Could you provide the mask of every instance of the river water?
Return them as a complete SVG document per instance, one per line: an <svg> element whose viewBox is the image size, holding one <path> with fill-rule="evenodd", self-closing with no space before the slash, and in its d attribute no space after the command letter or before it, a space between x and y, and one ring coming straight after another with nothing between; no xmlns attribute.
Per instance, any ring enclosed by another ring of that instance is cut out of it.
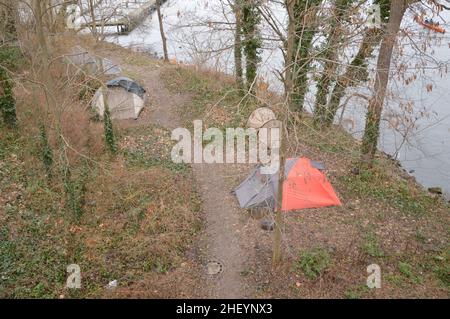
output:
<svg viewBox="0 0 450 319"><path fill-rule="evenodd" d="M393 74L390 81L389 91L384 114L379 148L396 157L409 172L425 187L441 187L450 194L450 75L447 68L450 63L450 12L442 12L440 17L433 17L447 30L447 34L439 34L425 29L414 22L414 12L408 12L404 20L403 27L404 32L400 38L401 46L397 50L393 64L393 70L400 68L405 70L402 77ZM169 0L162 6L170 57L182 62L200 65L231 74L234 68L232 46L234 39L232 29L233 18L228 7L221 4L221 0ZM127 35L110 36L106 39L121 45L162 55L162 47L157 18L155 15L148 18L142 26ZM282 87L275 71L283 69L283 58L280 48L281 42L266 40L264 46L259 76L265 79L270 85L270 90L281 91ZM345 128L356 137L360 137L363 129L367 102L356 97L351 99L347 105L342 117ZM282 30L286 24L286 12L282 6L274 4L271 15L276 23ZM277 37L267 24L263 24L262 30L263 38L272 39ZM348 95L359 93L371 95L366 86L349 90ZM349 61L357 48L351 45L341 56ZM306 101L307 107L313 104L315 88L311 82L311 88ZM373 69L376 62L374 58L369 68Z"/></svg>

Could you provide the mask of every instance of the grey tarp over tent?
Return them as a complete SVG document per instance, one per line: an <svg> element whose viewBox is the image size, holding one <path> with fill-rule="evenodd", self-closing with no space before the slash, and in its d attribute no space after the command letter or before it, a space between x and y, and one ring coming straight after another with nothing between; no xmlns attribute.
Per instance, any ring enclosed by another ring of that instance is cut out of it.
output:
<svg viewBox="0 0 450 319"><path fill-rule="evenodd" d="M145 89L132 79L125 77L121 76L123 77L118 77L109 81L106 83L107 87L121 87L128 91L128 92L133 93L140 97L140 98L144 99L144 98L146 91Z"/></svg>
<svg viewBox="0 0 450 319"><path fill-rule="evenodd" d="M274 209L276 201L275 197L278 192L278 182L279 178L278 173L270 175L261 174L260 170L261 166L259 164L253 171L246 180L243 181L234 191L239 202L240 207L247 209L267 207ZM286 177L292 168L297 162L299 158L291 158L286 161L285 168L285 175ZM325 168L323 163L311 161L312 166L320 170L324 170Z"/></svg>
<svg viewBox="0 0 450 319"><path fill-rule="evenodd" d="M105 109L105 101L106 101L113 119L119 119L123 120L128 119L137 119L140 113L144 107L146 102L146 90L132 79L125 77L119 77L106 82L106 88L104 87L99 88L93 98L92 105L100 117L103 117Z"/></svg>

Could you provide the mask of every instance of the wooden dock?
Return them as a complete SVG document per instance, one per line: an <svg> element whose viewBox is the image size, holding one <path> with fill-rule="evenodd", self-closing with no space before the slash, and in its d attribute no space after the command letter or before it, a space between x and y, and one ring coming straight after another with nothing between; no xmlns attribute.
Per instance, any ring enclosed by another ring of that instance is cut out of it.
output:
<svg viewBox="0 0 450 319"><path fill-rule="evenodd" d="M145 19L152 14L153 14L156 9L156 0L149 0L141 5L141 6L132 11L125 16L117 17L118 18L113 17L109 19L86 23L81 25L82 28L88 28L113 27L117 27L117 34L126 34L132 31L144 22ZM161 0L162 4L168 0Z"/></svg>
<svg viewBox="0 0 450 319"><path fill-rule="evenodd" d="M117 33L120 34L126 34L132 31L131 28L131 22L128 20L124 19L120 21L97 21L94 23L88 23L82 24L81 28L89 28L91 29L95 27L97 28L104 27L117 27Z"/></svg>

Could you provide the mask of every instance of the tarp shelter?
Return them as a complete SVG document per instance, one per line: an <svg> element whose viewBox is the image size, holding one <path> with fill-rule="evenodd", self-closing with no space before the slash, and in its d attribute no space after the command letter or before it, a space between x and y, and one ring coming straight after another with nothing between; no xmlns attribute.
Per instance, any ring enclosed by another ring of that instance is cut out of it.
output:
<svg viewBox="0 0 450 319"><path fill-rule="evenodd" d="M105 108L104 103L104 94L106 93L105 97L111 114L111 118L116 119L137 119L145 104L146 98L146 90L135 81L126 77L119 77L106 82L106 88L100 88L94 96L92 104L94 108L101 118L103 116Z"/></svg>
<svg viewBox="0 0 450 319"><path fill-rule="evenodd" d="M111 76L119 76L122 72L121 68L113 63L111 60L92 54L85 49L80 46L76 46L72 48L72 49L70 54L66 55L66 61L71 64L72 64L91 75L98 76L102 75Z"/></svg>
<svg viewBox="0 0 450 319"><path fill-rule="evenodd" d="M282 210L287 211L330 206L340 206L341 203L333 188L322 171L324 168L323 164L312 161L306 158L293 158L286 161L285 172L286 179L283 186ZM278 191L278 174L268 175L261 174L260 167L259 165L243 183L234 190L237 197L241 208L249 209L266 207L275 208Z"/></svg>

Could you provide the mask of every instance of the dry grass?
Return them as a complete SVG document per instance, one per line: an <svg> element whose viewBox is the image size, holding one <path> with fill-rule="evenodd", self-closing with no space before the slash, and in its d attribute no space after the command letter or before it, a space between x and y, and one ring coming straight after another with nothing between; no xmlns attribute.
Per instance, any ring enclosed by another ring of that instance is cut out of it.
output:
<svg viewBox="0 0 450 319"><path fill-rule="evenodd" d="M252 254L255 258L249 260L244 276L249 286L254 287L254 297L269 298L278 297L293 298L445 298L449 296L449 213L449 207L442 199L431 196L402 170L397 163L382 154L378 154L374 170L357 175L351 173L359 158L359 143L341 129L336 127L323 131L314 130L310 117L305 116L295 127L291 126L289 134L289 156L301 155L325 162L327 169L327 175L344 203L343 207L337 207L291 212L284 215L283 247L285 259L278 269L273 272L270 261L272 254L272 236L259 228L259 220L248 218L247 241L256 243ZM241 126L246 121L248 114L259 103L243 106L241 99L228 83L217 89L217 83L207 74L195 72L188 68L169 68L166 73L166 84L176 92L190 92L193 96L193 103L181 107L181 114L189 118L203 119L207 126ZM373 263L380 264L382 272L382 289L371 290L366 287L367 274L366 267ZM229 185L231 190L241 182L248 172L236 172ZM314 269L315 265L322 265L313 278L306 269ZM327 258L326 262L314 258L317 251L327 251L316 258ZM279 101L275 98L271 103L277 112ZM223 121L218 121L212 114L219 114Z"/></svg>
<svg viewBox="0 0 450 319"><path fill-rule="evenodd" d="M161 277L161 282L156 281L152 283L161 296L178 296L166 285L168 280L165 276L172 278L174 285L177 281L173 274L179 272L189 261L184 253L190 249L197 232L201 229L200 204L188 168L182 171L155 161L149 168L127 160L121 156L114 160L103 160L101 166L91 163L80 165L72 164L72 180L84 182L83 211L81 216L75 217L67 206L67 200L59 174L55 174L51 182L47 182L42 165L33 152L29 152L31 141L14 133L10 136L2 130L2 155L0 159L0 168L2 189L0 218L1 222L0 272L5 279L0 283L0 296L5 297L57 297L61 295L68 297L107 297L109 293L103 288L110 280L118 279L121 290L138 284L144 277ZM80 264L83 276L83 289L77 292L64 290L66 274L64 269L72 263ZM160 155L152 153L147 158L155 158ZM165 160L167 153L160 157Z"/></svg>
<svg viewBox="0 0 450 319"><path fill-rule="evenodd" d="M104 152L101 124L91 120L88 102L77 98L87 79L67 77L67 69L57 62L51 71L58 89L52 90L53 101L49 103L39 84L22 80L16 89L20 127L16 133L0 126L0 297L58 298L61 294L65 297L199 297L196 258L188 253L195 249L195 238L201 226L200 204L189 167L174 165L169 159L170 142L168 132L157 127L116 124L120 150L115 158ZM290 152L326 162L328 176L345 206L340 207L292 212L284 216L283 240L285 260L277 271L271 270L272 234L259 229L259 221L249 217L244 236L251 243L257 243L248 252L247 269L242 275L256 297L321 298L329 297L340 298L449 297L449 207L437 198L432 198L402 172L395 163L380 154L374 171L355 176L350 171L355 165L359 145L340 129L316 132L307 117L290 134ZM188 93L193 99L185 105L180 105L180 113L187 122L198 118L204 120L209 127L243 126L251 112L263 103L259 100L242 99L229 77L191 67L167 66L140 53L134 53L110 44L95 45L91 40L67 37L55 40L56 54L61 54L65 48L78 44L94 47L99 52L115 51L133 65L157 65L164 68L164 77L169 88L175 93ZM62 154L56 131L59 126L67 142L66 149L82 209L81 215L75 215L69 208L60 167ZM47 180L41 160L38 139L38 125L41 120L47 124L56 162L53 179ZM83 273L83 289L76 292L65 290L66 266L72 263L79 263ZM379 290L366 289L366 267L372 263L380 264L382 270L383 288ZM230 177L230 191L249 172L237 172ZM119 288L111 293L103 287L114 278L118 280ZM269 102L276 105L279 101L273 96Z"/></svg>
<svg viewBox="0 0 450 319"><path fill-rule="evenodd" d="M185 272L190 261L186 254L201 227L200 204L193 183L189 167L172 166L168 162L170 145L161 146L169 140L160 141L159 135L169 135L154 128L125 129L121 122L115 123L120 153L115 158L105 151L103 139L103 123L93 120L88 99L79 97L90 78L85 76L72 76L73 70L56 58L49 72L53 79L47 92L28 65L17 77L16 93L19 129L11 132L0 123L0 249L0 297L56 298L61 297L109 297L109 292L105 288L109 281L117 279L119 283L118 294L126 298L126 291L139 284L143 278L152 278L152 284L159 293L154 296L179 296L168 283L175 285L179 278L171 275ZM47 179L41 157L41 146L39 140L39 124L45 124L53 153L54 164L52 179ZM65 290L66 267L73 263L79 264L82 271L82 290ZM53 54L59 57L79 40L67 36L65 39L54 39ZM73 196L69 197L62 167L69 164ZM138 141L139 153L127 143L130 139ZM70 205L72 199L81 206L75 214ZM140 148L140 136L144 137L145 147ZM186 276L195 279L190 271ZM153 143L160 148L153 150Z"/></svg>

